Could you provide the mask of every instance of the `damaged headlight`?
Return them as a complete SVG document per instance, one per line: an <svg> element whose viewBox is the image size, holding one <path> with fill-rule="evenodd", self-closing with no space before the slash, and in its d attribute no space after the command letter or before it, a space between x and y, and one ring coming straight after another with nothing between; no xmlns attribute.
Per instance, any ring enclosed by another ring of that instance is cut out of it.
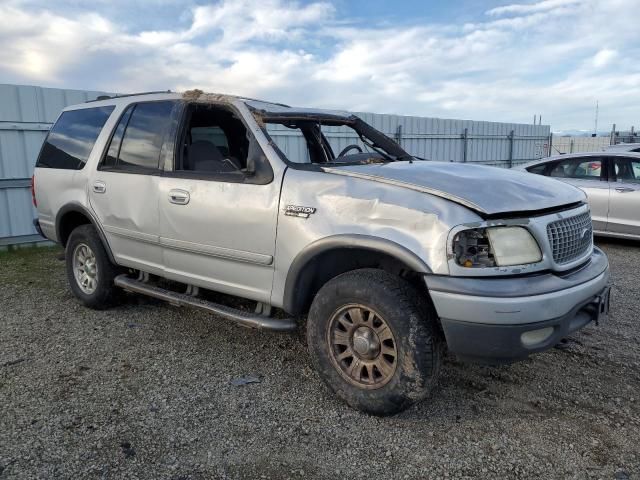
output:
<svg viewBox="0 0 640 480"><path fill-rule="evenodd" d="M539 262L542 258L542 253L536 241L529 231L522 227L508 227L493 227L465 230L458 233L455 237L453 243L453 249L457 263L462 266L471 268L476 267L486 267L520 265Z"/></svg>

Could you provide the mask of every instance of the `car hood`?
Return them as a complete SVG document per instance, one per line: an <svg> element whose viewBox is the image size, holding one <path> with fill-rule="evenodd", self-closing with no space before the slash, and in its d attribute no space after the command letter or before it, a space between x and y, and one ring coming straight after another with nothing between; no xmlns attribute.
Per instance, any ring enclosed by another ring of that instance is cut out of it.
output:
<svg viewBox="0 0 640 480"><path fill-rule="evenodd" d="M585 195L581 190L559 181L538 175L501 168L463 163L424 161L416 161L411 162L406 161L377 164L324 167L324 171L335 174L355 177L394 185L435 195L455 202L486 216L516 212L531 212L554 208L585 201Z"/></svg>

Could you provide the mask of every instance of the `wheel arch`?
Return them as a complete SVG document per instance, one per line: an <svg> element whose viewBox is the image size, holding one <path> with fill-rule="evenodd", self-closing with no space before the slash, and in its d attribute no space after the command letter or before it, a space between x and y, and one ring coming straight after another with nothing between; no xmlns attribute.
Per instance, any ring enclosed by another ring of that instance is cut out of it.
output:
<svg viewBox="0 0 640 480"><path fill-rule="evenodd" d="M56 216L55 226L56 232L56 237L59 243L64 247L67 243L72 231L80 225L90 224L95 228L109 258L112 263L116 264L113 254L103 230L94 216L86 207L78 203L71 203L62 207Z"/></svg>
<svg viewBox="0 0 640 480"><path fill-rule="evenodd" d="M417 277L431 272L429 266L414 253L405 247L390 240L372 236L355 234L340 234L320 239L310 244L295 257L288 271L285 283L283 302L283 310L296 316L307 311L315 294L329 280L345 272L362 268L378 268L405 277Z"/></svg>

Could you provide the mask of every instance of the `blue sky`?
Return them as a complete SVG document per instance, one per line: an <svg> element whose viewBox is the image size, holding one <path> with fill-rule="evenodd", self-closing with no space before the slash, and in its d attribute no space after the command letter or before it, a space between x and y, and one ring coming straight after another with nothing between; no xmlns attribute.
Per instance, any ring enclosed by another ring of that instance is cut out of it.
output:
<svg viewBox="0 0 640 480"><path fill-rule="evenodd" d="M88 2L76 0L1 0L0 5L0 82L124 92L163 89L179 90L192 88L264 98L292 104L376 112L527 123L538 113L554 130L593 129L595 102L600 102L600 126L604 131L614 122L620 127L640 126L640 32L636 16L621 13L640 10L640 0L439 1L291 0L95 0Z"/></svg>

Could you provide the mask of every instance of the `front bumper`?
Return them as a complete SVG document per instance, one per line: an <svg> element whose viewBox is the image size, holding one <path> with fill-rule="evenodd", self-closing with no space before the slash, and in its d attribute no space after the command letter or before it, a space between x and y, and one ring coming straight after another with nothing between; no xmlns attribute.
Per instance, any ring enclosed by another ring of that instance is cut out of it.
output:
<svg viewBox="0 0 640 480"><path fill-rule="evenodd" d="M512 278L425 276L425 280L442 325L449 349L463 360L484 363L507 363L525 358L530 354L550 348L570 333L580 329L597 318L601 312L603 298L608 296L609 270L607 258L601 250L595 248L590 260L578 269L563 274L549 273Z"/></svg>

